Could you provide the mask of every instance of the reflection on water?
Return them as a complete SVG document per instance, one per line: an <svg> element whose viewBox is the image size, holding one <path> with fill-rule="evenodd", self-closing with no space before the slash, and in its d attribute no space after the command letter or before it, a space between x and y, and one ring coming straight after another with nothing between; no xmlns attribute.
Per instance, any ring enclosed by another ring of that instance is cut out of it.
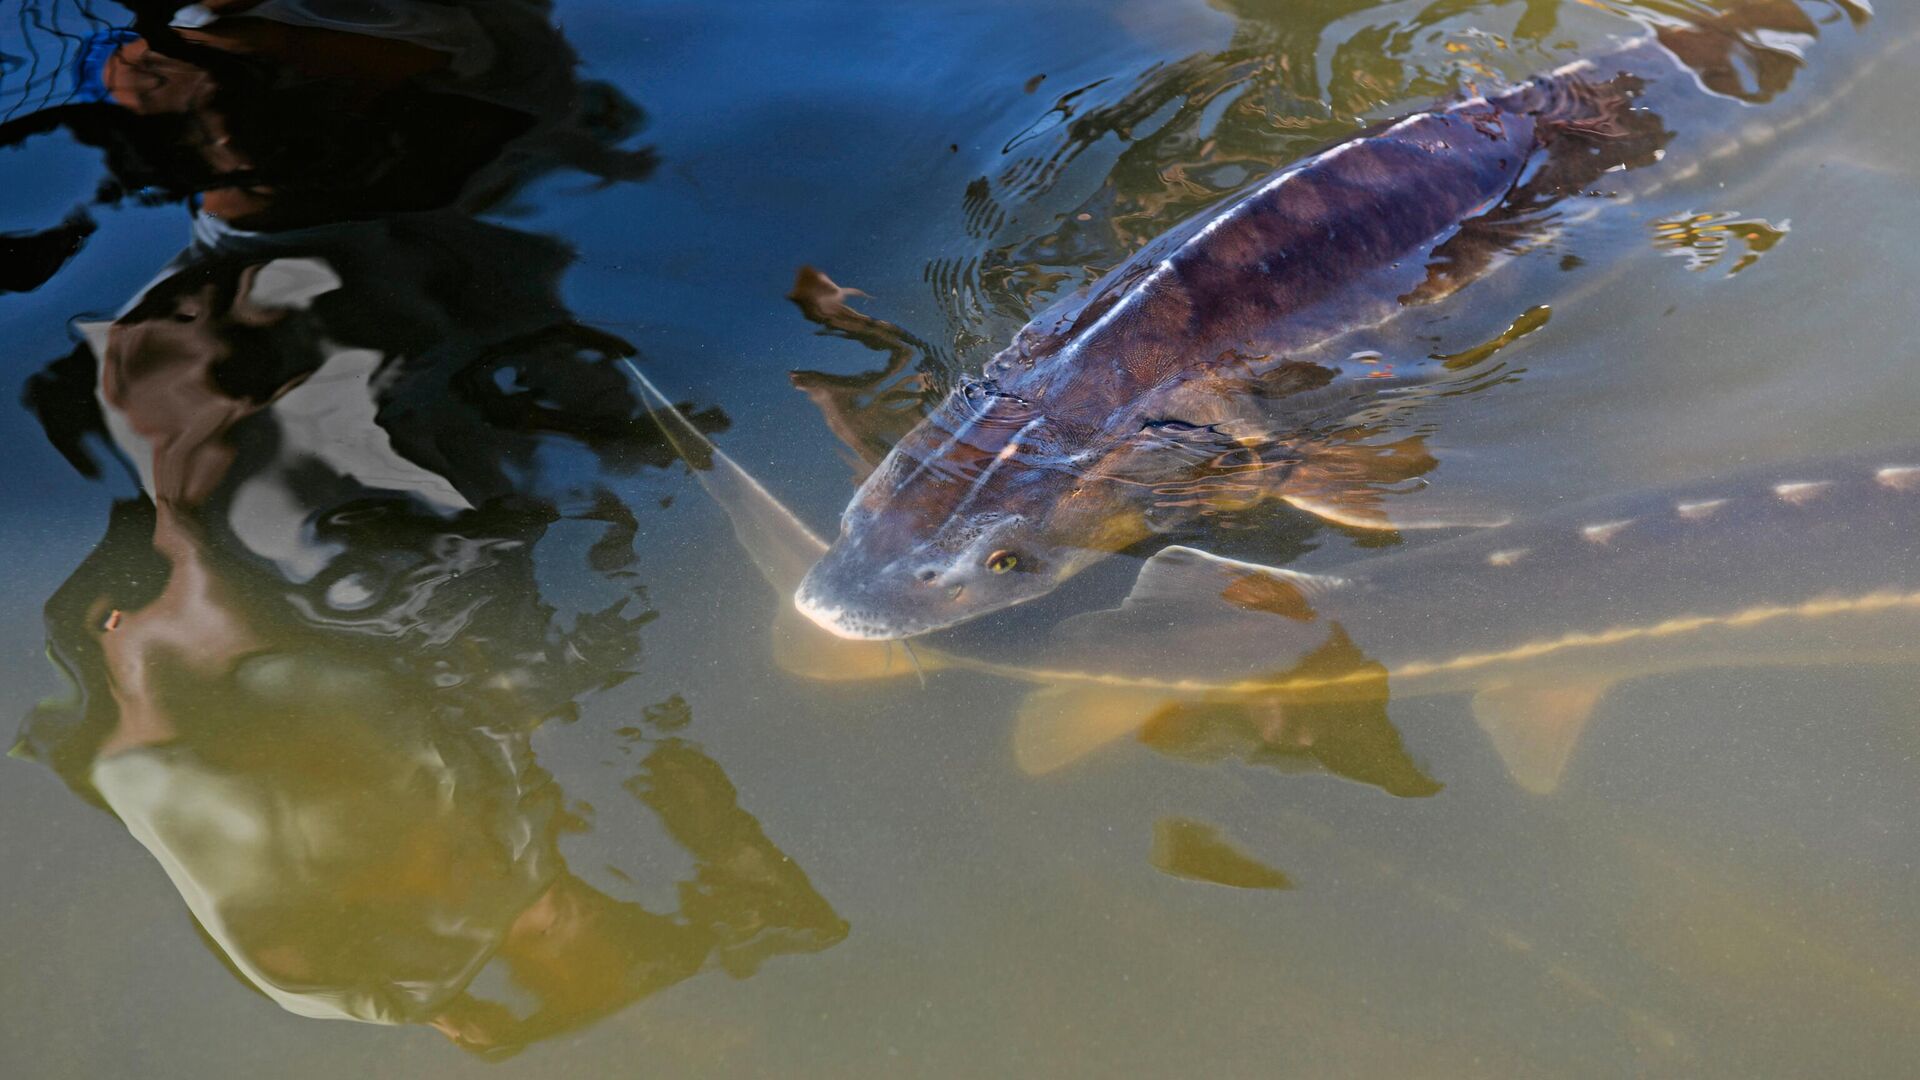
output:
<svg viewBox="0 0 1920 1080"><path fill-rule="evenodd" d="M1686 213L1654 223L1654 242L1660 249L1685 259L1689 270L1700 271L1718 266L1730 253L1739 252L1724 271L1729 277L1749 268L1784 239L1791 228L1786 221L1776 225L1763 220L1743 218L1732 212L1716 213Z"/></svg>
<svg viewBox="0 0 1920 1080"><path fill-rule="evenodd" d="M927 346L893 324L860 313L849 302L863 294L859 290L842 287L816 268L802 267L788 296L800 309L805 319L822 327L821 333L851 340L888 355L884 367L850 376L798 370L789 374L793 384L815 404L832 433L856 456L856 479L862 479L884 458L888 450L923 417L927 401L926 375L914 369L915 361L928 355Z"/></svg>
<svg viewBox="0 0 1920 1080"><path fill-rule="evenodd" d="M1849 219L1850 203L1898 206L1912 170L1869 137L1909 80L1884 51L1911 23L1845 0L1117 3L999 11L850 3L797 13L527 0L223 0L195 5L17 0L0 21L0 140L25 194L0 243L1 314L71 341L23 351L22 496L0 509L18 560L15 624L44 601L46 650L69 686L33 710L14 749L66 784L68 798L14 766L13 929L24 968L0 1035L29 1072L234 1072L253 1057L299 1073L460 1070L534 1049L499 1070L721 1073L1552 1075L1597 1071L1889 1074L1912 1054L1910 704L1916 607L1914 397L1872 307L1913 276L1896 224ZM1203 386L1133 461L1123 553L1036 604L912 646L824 635L787 601L824 546L813 531L957 383L1048 307L1071 322L1088 286L1187 219L1301 155L1447 95L1492 89L1651 29L1698 82L1576 136L1424 262L1396 303L1416 314L1264 381ZM1373 387L1326 407L1316 363ZM1511 520L1501 529L1430 534L1376 526ZM39 659L7 670L24 694L48 685ZM167 952L184 909L199 947Z"/></svg>
<svg viewBox="0 0 1920 1080"><path fill-rule="evenodd" d="M628 341L573 321L559 292L571 256L562 242L475 219L552 168L584 169L606 180L644 180L655 154L626 144L642 113L610 87L573 81L569 50L537 5L392 3L350 8L306 4L218 5L91 36L76 70L95 96L13 121L34 133L61 125L108 149L109 189L192 205L190 243L110 321L79 323L84 341L33 379L27 396L52 442L89 476L123 463L138 475L142 497L117 503L108 535L47 605L49 640L76 693L32 717L20 747L111 813L160 861L210 943L244 980L295 1014L433 1026L459 1045L491 1057L570 1030L714 965L743 978L773 954L817 951L841 940L847 926L744 809L717 762L671 731L687 718L652 712L634 737L645 753L626 787L694 861L667 913L608 895L569 871L558 838L586 827L532 753L533 732L641 669L641 629L656 617L634 564L635 512L612 489L552 475L557 439L585 451L609 479L673 461L611 360L635 353ZM543 597L532 551L563 518L602 527L586 561L615 595L604 609L564 612ZM502 1001L472 987L495 969L514 992ZM693 410L702 431L725 428L724 413ZM168 156L129 159L121 150L158 146Z"/></svg>

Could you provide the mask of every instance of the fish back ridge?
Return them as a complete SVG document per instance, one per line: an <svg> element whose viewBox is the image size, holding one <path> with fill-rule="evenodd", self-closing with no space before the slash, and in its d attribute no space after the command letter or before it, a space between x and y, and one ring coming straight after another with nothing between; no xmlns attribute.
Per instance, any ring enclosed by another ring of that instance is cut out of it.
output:
<svg viewBox="0 0 1920 1080"><path fill-rule="evenodd" d="M1435 241L1499 203L1519 179L1538 144L1533 118L1483 99L1414 114L1379 131L1351 139L1277 172L1219 211L1182 227L1179 244L1152 246L1098 282L1061 335L1024 335L987 365L987 372L1023 396L1106 413L1183 374L1247 360L1245 345L1275 353L1311 342L1330 327L1378 317L1416 280ZM1391 269L1391 280L1374 280Z"/></svg>

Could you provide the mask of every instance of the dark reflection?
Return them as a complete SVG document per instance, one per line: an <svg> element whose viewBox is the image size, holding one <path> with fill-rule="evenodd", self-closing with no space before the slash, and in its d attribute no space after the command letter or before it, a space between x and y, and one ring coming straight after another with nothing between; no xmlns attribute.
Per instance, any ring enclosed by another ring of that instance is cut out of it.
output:
<svg viewBox="0 0 1920 1080"><path fill-rule="evenodd" d="M633 345L573 319L559 293L572 254L558 241L475 220L551 169L636 181L652 170L654 151L625 144L642 114L612 88L573 79L573 58L542 3L268 2L142 6L134 26L89 35L74 99L7 121L8 140L61 127L107 152L99 200L185 201L193 210L191 243L113 319L77 323L81 342L30 380L25 399L55 446L88 477L124 464L141 493L116 505L105 539L46 606L50 651L75 691L31 716L16 751L50 766L76 793L115 814L165 868L209 943L245 982L300 1015L431 1025L467 1050L498 1056L579 1026L710 967L744 978L771 956L820 950L842 939L848 927L738 801L720 766L682 735L691 712L669 701L624 734L641 757L627 788L693 864L666 879L678 902L656 911L575 875L561 853L561 836L588 827L532 753L534 732L641 670L641 629L655 617L639 578L636 510L593 476L631 474L678 460L620 367ZM92 226L80 213L59 231L9 240L42 256L20 270L26 288L54 272ZM535 549L557 529L597 534L576 566L536 565ZM588 579L603 606L560 604L542 592L553 579ZM684 407L699 432L727 426L719 409Z"/></svg>
<svg viewBox="0 0 1920 1080"><path fill-rule="evenodd" d="M455 207L472 213L499 204L542 173L566 167L609 180L641 179L654 168L653 152L620 145L643 124L643 112L611 86L574 78L575 57L540 0L487 0L456 4L414 0L367 0L351 4L274 0L220 0L194 5L134 0L132 27L99 25L78 39L60 84L33 99L43 106L0 123L0 146L60 128L103 151L109 172L94 201L154 203L185 199L235 229L278 230L397 212Z"/></svg>
<svg viewBox="0 0 1920 1080"><path fill-rule="evenodd" d="M75 212L59 225L39 232L0 234L0 292L29 292L45 283L78 253L95 228L94 222L83 213Z"/></svg>
<svg viewBox="0 0 1920 1080"><path fill-rule="evenodd" d="M928 378L919 368L932 351L927 345L894 324L861 313L851 306L850 300L866 295L857 289L843 288L817 268L801 267L789 296L807 320L823 328L819 333L848 339L888 356L882 368L849 376L812 371L791 371L790 381L816 405L833 434L856 456L856 481L865 477L895 443L921 419L933 396Z"/></svg>

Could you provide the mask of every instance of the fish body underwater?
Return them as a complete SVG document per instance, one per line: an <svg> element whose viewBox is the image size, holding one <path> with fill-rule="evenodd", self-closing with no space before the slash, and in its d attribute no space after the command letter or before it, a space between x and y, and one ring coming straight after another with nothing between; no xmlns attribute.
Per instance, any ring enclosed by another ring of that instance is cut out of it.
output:
<svg viewBox="0 0 1920 1080"><path fill-rule="evenodd" d="M1001 666L1003 672L1047 685L1023 706L1022 762L1036 772L1052 767L1181 703L1266 701L1282 707L1451 693L1471 694L1475 717L1523 787L1551 791L1596 703L1621 682L1673 672L1726 667L1920 663L1920 446L1902 452L1809 463L1570 506L1537 518L1358 563L1333 575L1301 574L1172 546L1148 561L1125 604L1065 620L1033 663Z"/></svg>
<svg viewBox="0 0 1920 1080"><path fill-rule="evenodd" d="M1326 435L1414 378L1380 379L1354 349L1363 336L1462 288L1523 247L1515 235L1606 173L1661 162L1671 123L1708 129L1759 98L1725 91L1725 69L1739 68L1759 41L1812 36L1814 25L1794 4L1762 0L1704 21L1663 26L1599 59L1579 62L1495 94L1447 103L1364 132L1270 175L1240 196L1169 231L1079 294L1034 319L974 377L963 381L868 475L843 514L838 535L792 596L797 609L823 628L848 639L898 639L928 633L1043 595L1092 562L1191 524L1204 511L1276 498L1350 526L1407 527L1380 509L1377 490L1417 478L1435 463L1413 438L1392 452Z"/></svg>
<svg viewBox="0 0 1920 1080"><path fill-rule="evenodd" d="M1171 546L1147 561L1123 604L1070 617L1012 659L930 643L848 640L814 625L781 601L772 627L776 661L789 672L817 680L880 680L953 669L988 674L1035 686L1020 706L1014 752L1023 770L1044 773L1186 709L1240 710L1280 720L1333 706L1331 726L1373 726L1380 738L1389 701L1435 694L1471 694L1475 717L1521 787L1540 793L1554 789L1594 708L1611 688L1635 679L1714 667L1920 665L1920 444L1892 450L1772 467L1574 504L1527 519L1312 574L1219 557L1191 547ZM682 418L636 369L653 413L730 520L739 544L777 596L786 597L827 545L767 490ZM1396 794L1438 789L1414 776Z"/></svg>

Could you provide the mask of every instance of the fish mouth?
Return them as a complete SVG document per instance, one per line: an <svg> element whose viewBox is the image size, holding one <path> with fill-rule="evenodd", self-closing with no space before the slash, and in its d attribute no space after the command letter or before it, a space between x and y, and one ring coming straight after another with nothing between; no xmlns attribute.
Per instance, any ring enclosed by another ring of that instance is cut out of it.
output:
<svg viewBox="0 0 1920 1080"><path fill-rule="evenodd" d="M828 602L803 587L793 595L793 607L817 626L843 639L874 641L903 639L937 631L965 620L958 618L946 621L926 620L902 621L896 618L883 618L872 613Z"/></svg>

